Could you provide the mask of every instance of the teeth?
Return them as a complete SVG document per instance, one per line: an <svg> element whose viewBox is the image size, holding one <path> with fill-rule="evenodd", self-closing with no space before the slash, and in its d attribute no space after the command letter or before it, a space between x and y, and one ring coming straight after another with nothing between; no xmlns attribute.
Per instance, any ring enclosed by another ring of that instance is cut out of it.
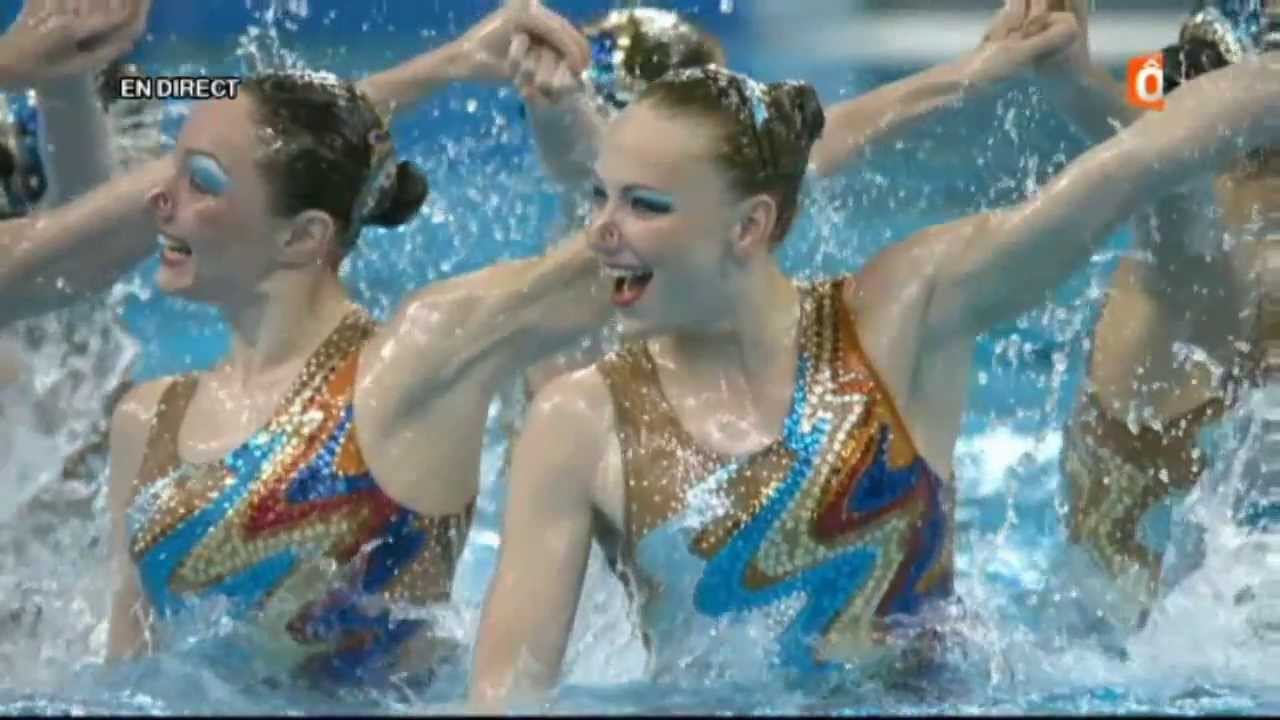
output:
<svg viewBox="0 0 1280 720"><path fill-rule="evenodd" d="M610 266L602 266L602 270L607 276L615 278L631 278L643 276L647 273L647 270L638 268L625 268Z"/></svg>
<svg viewBox="0 0 1280 720"><path fill-rule="evenodd" d="M190 254L190 249L187 243L164 236L160 236L156 239L159 245L166 250L183 254Z"/></svg>

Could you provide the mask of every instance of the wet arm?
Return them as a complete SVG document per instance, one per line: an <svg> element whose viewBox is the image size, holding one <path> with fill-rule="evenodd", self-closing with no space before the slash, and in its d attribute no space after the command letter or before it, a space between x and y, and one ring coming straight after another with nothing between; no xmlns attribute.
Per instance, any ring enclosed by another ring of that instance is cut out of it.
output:
<svg viewBox="0 0 1280 720"><path fill-rule="evenodd" d="M45 83L35 88L40 107L40 150L49 185L44 202L45 207L57 207L84 194L110 178L113 171L112 150L108 120L99 100L95 79L91 73L82 73L71 77Z"/></svg>
<svg viewBox="0 0 1280 720"><path fill-rule="evenodd" d="M959 60L943 64L875 89L854 99L837 104L827 111L827 122L822 136L811 151L811 165L820 178L834 175L859 152L873 142L884 142L906 131L938 109L956 104L985 86L972 81L973 58L968 56Z"/></svg>
<svg viewBox="0 0 1280 720"><path fill-rule="evenodd" d="M42 211L28 217L0 222L0 326L68 305L88 295L105 290L154 248L153 226L146 208L146 194L161 183L171 170L171 159L163 158L149 163L96 188L80 198L54 210Z"/></svg>
<svg viewBox="0 0 1280 720"><path fill-rule="evenodd" d="M574 188L584 186L590 182L604 126L606 121L593 106L589 96L584 93L577 93L554 105L539 103L526 103L527 116L541 162L547 173L554 181L566 187Z"/></svg>
<svg viewBox="0 0 1280 720"><path fill-rule="evenodd" d="M1050 99L1091 144L1103 141L1140 118L1144 112L1128 102L1126 87L1103 68L1092 63L1089 54L1088 31L1089 0L1053 0L1059 9L1071 13L1080 29L1079 39L1072 49L1042 63L1038 69L1038 80Z"/></svg>
<svg viewBox="0 0 1280 720"><path fill-rule="evenodd" d="M460 72L460 59L456 48L452 43L437 49L417 56L405 62L360 81L357 85L373 102L392 113L396 113L412 107L453 82L462 79Z"/></svg>
<svg viewBox="0 0 1280 720"><path fill-rule="evenodd" d="M581 382L581 375L555 381L534 401L525 430L515 445L498 566L489 590L478 633L469 696L473 708L483 711L499 711L522 695L538 694L554 687L557 681L580 597L591 541L592 504L589 490L602 450L600 424L588 413L581 412L583 396L565 388Z"/></svg>
<svg viewBox="0 0 1280 720"><path fill-rule="evenodd" d="M1277 72L1273 56L1262 62L1234 67L1198 78L1170 100L1167 112L1147 115L1111 140L1090 150L1051 181L1039 195L1015 207L976 216L924 231L905 248L903 258L918 254L916 261L933 260L933 284L926 324L931 331L975 335L1034 306L1085 262L1118 223L1130 215L1145 198L1162 196L1189 180L1223 166L1244 148L1271 144L1280 126L1266 116L1276 109Z"/></svg>
<svg viewBox="0 0 1280 720"><path fill-rule="evenodd" d="M146 650L148 607L139 585L138 574L129 556L126 515L134 483L141 467L148 428L158 400L159 383L151 383L136 388L124 396L113 412L110 433L110 456L108 498L110 517L110 557L113 585L109 622L107 657L111 659L129 658Z"/></svg>
<svg viewBox="0 0 1280 720"><path fill-rule="evenodd" d="M506 262L435 284L411 298L375 340L371 355L380 359L365 372L383 387L395 387L395 409L386 419L395 428L467 377L488 388L535 363L565 349L603 327L611 316L607 285L583 238L576 238L536 258ZM481 367L479 377L470 371Z"/></svg>

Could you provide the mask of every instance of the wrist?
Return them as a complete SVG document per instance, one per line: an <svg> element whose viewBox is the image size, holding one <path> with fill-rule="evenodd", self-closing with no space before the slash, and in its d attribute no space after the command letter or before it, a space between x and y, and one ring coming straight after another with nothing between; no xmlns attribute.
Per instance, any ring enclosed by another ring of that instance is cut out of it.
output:
<svg viewBox="0 0 1280 720"><path fill-rule="evenodd" d="M416 64L420 76L436 84L443 84L476 80L477 70L473 52L464 39L460 38L451 41L430 52L420 56Z"/></svg>
<svg viewBox="0 0 1280 720"><path fill-rule="evenodd" d="M98 91L96 77L91 73L85 72L72 75L44 80L37 83L33 86L40 103L46 107L59 106L79 106L98 103Z"/></svg>

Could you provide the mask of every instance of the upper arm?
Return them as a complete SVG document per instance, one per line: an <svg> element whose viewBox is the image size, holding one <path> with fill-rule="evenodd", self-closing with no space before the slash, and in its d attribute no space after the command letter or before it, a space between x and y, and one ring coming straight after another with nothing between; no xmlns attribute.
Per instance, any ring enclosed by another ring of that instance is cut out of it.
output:
<svg viewBox="0 0 1280 720"><path fill-rule="evenodd" d="M119 401L112 414L110 429L110 455L108 501L110 516L110 559L116 583L112 597L108 647L109 657L129 656L141 649L145 633L145 601L140 590L136 571L129 556L126 516L143 459L149 428L166 381L156 381L134 387Z"/></svg>
<svg viewBox="0 0 1280 720"><path fill-rule="evenodd" d="M475 700L493 702L514 690L553 686L563 659L580 594L592 537L593 487L607 448L606 437L612 421L607 391L595 370L589 369L557 379L540 392L531 405L525 428L515 445L497 571L490 587L477 640L471 695Z"/></svg>
<svg viewBox="0 0 1280 720"><path fill-rule="evenodd" d="M926 321L930 332L974 336L1043 302L1051 291L1084 265L1109 236L1109 231L1136 210L1143 192L1169 193L1173 187L1159 188L1153 179L1163 176L1138 166L1146 151L1141 140L1123 136L1087 152L1049 182L1038 194L1017 205L967 217L922 231L908 242L928 248L924 253L940 258L933 265L934 289Z"/></svg>

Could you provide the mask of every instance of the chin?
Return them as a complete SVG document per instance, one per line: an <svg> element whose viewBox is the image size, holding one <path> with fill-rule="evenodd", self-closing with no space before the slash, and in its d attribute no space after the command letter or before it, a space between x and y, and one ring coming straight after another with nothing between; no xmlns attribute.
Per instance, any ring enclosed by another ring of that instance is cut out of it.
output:
<svg viewBox="0 0 1280 720"><path fill-rule="evenodd" d="M165 294L188 299L195 299L194 280L191 273L187 271L169 269L161 265L154 278L157 288Z"/></svg>

